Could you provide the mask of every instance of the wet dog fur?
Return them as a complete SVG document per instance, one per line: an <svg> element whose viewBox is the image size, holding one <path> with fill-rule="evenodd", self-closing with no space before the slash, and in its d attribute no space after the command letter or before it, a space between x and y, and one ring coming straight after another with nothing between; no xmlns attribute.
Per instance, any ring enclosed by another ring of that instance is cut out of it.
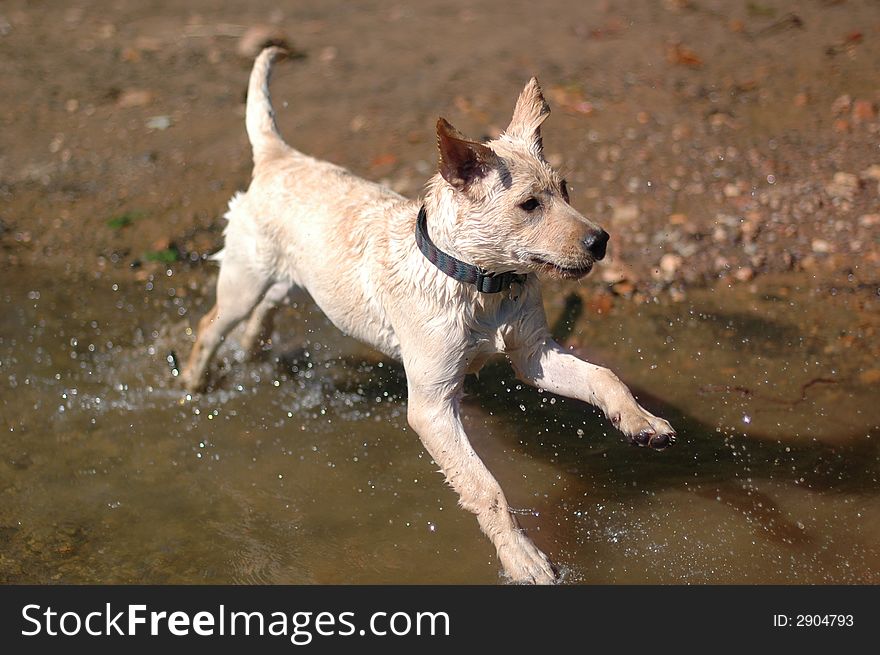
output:
<svg viewBox="0 0 880 655"><path fill-rule="evenodd" d="M250 79L245 124L253 148L254 170L250 188L230 201L215 306L199 323L196 342L181 376L186 389L197 392L206 385L209 363L223 339L237 323L247 320L242 346L254 350L271 328L272 309L295 287L305 288L336 327L402 363L407 377L407 420L460 498L460 505L475 514L483 532L492 540L505 574L515 583L553 583L558 577L549 559L519 527L500 486L472 448L460 421L459 406L465 374L477 371L491 355L505 354L521 380L556 394L580 399L598 407L635 444L661 449L674 443L675 434L669 423L643 409L612 371L579 359L552 340L543 309L539 277L581 279L604 254L608 234L570 205L565 182L544 158L540 129L550 110L535 79L529 81L518 98L510 125L500 137L482 144L466 138L441 118L437 124L439 170L429 181L422 201L410 200L332 164L309 157L286 144L277 131L268 88L272 63L283 51L269 47L257 57ZM415 244L415 222L421 204L426 207L431 240L444 252L489 271L527 274L526 281L507 292L487 294L450 277L430 263Z"/></svg>

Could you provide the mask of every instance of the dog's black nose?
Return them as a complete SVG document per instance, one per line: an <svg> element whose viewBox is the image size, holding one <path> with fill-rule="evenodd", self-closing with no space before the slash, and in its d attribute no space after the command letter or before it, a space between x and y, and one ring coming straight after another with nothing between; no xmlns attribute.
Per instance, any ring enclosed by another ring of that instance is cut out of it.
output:
<svg viewBox="0 0 880 655"><path fill-rule="evenodd" d="M601 229L597 232L592 232L583 239L583 244L594 260L598 261L603 259L606 253L606 248L609 237L608 233Z"/></svg>

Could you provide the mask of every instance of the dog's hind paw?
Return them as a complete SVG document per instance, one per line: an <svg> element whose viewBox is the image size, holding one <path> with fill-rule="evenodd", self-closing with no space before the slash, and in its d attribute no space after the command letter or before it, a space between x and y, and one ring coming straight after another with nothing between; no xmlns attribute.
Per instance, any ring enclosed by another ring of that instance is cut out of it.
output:
<svg viewBox="0 0 880 655"><path fill-rule="evenodd" d="M534 545L530 539L521 532L514 531L512 540L499 549L499 556L501 560L505 575L513 584L536 585L546 585L556 583L558 576L548 557Z"/></svg>

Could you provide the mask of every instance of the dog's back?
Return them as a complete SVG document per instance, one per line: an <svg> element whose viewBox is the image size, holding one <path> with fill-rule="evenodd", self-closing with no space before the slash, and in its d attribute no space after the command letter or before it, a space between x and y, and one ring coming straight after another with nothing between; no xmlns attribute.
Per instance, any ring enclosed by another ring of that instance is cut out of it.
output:
<svg viewBox="0 0 880 655"><path fill-rule="evenodd" d="M342 167L307 156L285 143L276 126L268 86L273 61L284 53L280 48L268 48L258 56L250 77L246 114L246 129L253 149L254 169L250 188L230 202L224 259L237 258L252 262L258 273L286 285L305 287L334 324L347 334L363 340L388 355L397 356L397 344L387 320L379 288L395 265L401 265L401 251L389 258L389 250L411 251L414 203L385 187L354 175ZM398 238L401 242L396 246L390 242Z"/></svg>

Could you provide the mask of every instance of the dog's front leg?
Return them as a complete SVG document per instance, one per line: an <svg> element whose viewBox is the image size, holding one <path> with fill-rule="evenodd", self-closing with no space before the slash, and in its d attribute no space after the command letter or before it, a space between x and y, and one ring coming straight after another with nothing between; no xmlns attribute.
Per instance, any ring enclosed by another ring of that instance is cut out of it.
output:
<svg viewBox="0 0 880 655"><path fill-rule="evenodd" d="M561 347L547 332L540 331L527 342L519 344L508 352L517 375L526 382L554 393L582 400L600 408L616 427L636 444L662 450L675 442L675 432L667 421L652 414L639 405L628 388L609 369L584 361Z"/></svg>
<svg viewBox="0 0 880 655"><path fill-rule="evenodd" d="M476 515L481 529L493 542L505 572L513 582L527 584L551 584L557 579L548 559L521 530L510 510L501 487L472 448L460 420L459 405L462 379L446 382L428 379L423 364L410 361L408 365L408 420L431 456L440 467L448 482L460 495L460 505Z"/></svg>

